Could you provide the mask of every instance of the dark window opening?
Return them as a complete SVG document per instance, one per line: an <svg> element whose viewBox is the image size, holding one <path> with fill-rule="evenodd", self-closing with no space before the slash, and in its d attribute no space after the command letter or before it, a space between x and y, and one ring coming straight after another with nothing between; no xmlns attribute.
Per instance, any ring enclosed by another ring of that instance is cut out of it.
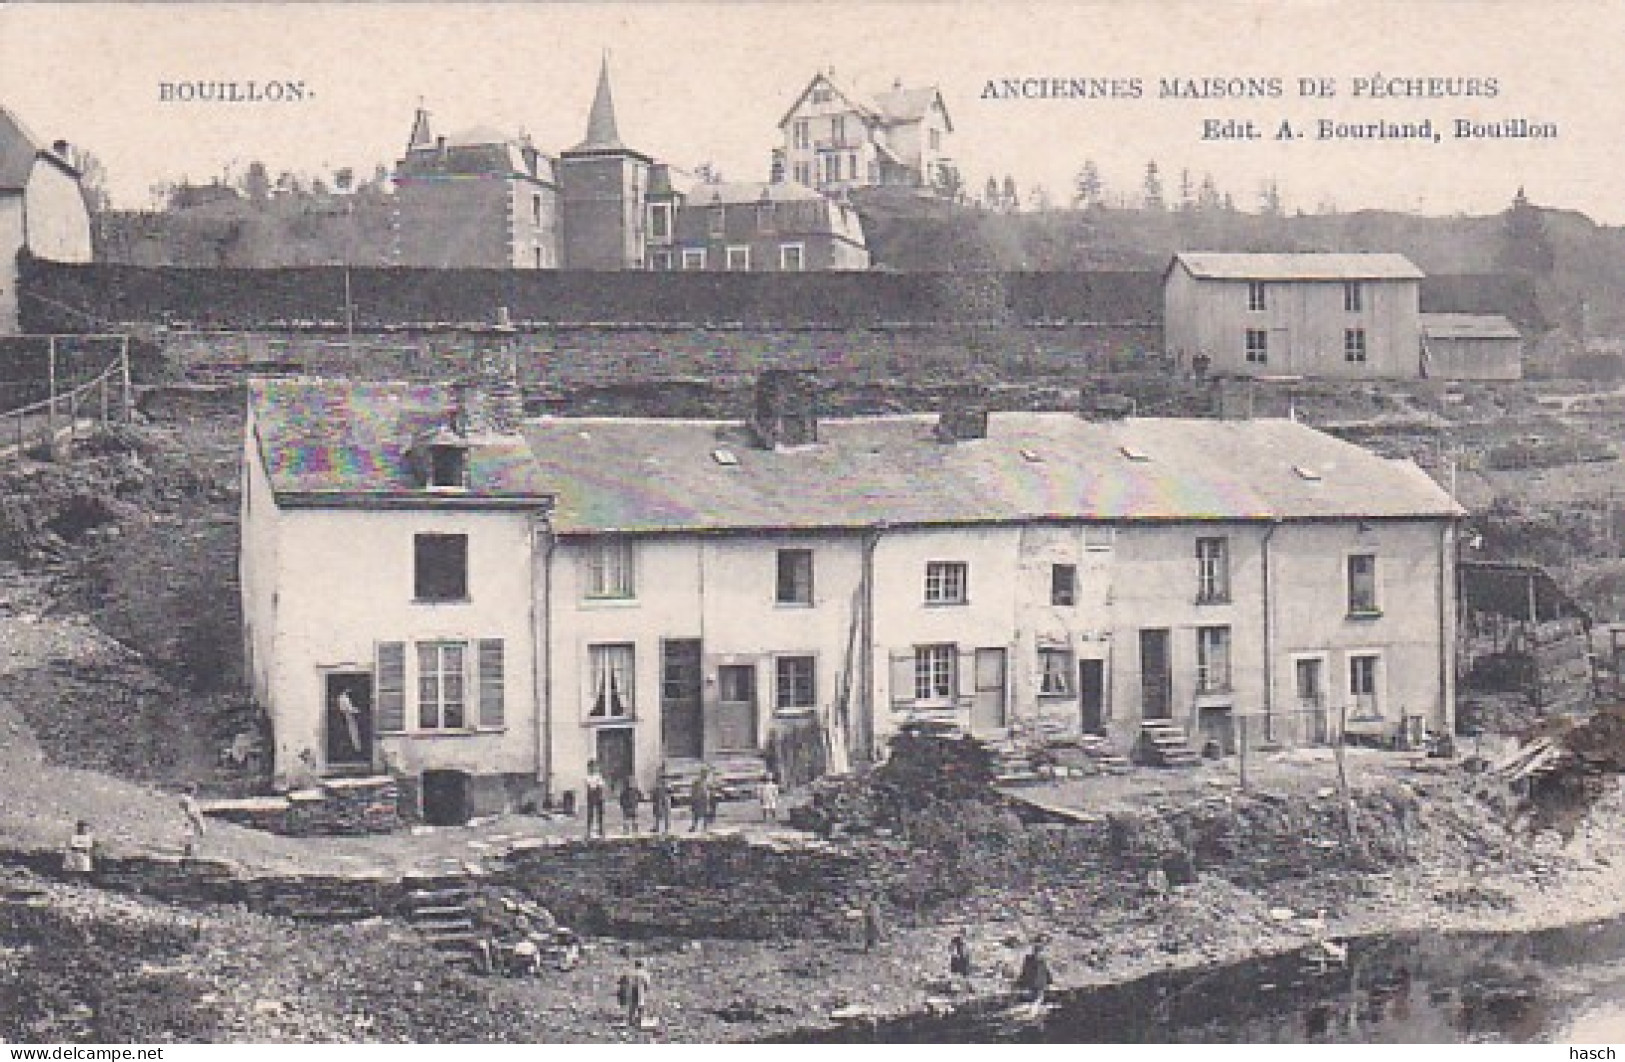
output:
<svg viewBox="0 0 1625 1062"><path fill-rule="evenodd" d="M777 557L777 579L776 600L778 604L813 605L813 558L811 550L801 549L778 550Z"/></svg>
<svg viewBox="0 0 1625 1062"><path fill-rule="evenodd" d="M430 451L430 486L444 488L462 488L467 486L467 450L458 446L431 446Z"/></svg>
<svg viewBox="0 0 1625 1062"><path fill-rule="evenodd" d="M1052 570L1051 603L1056 606L1072 606L1076 604L1077 577L1077 567L1071 564L1054 564Z"/></svg>
<svg viewBox="0 0 1625 1062"><path fill-rule="evenodd" d="M414 537L414 595L420 601L448 601L468 599L467 535L421 534Z"/></svg>

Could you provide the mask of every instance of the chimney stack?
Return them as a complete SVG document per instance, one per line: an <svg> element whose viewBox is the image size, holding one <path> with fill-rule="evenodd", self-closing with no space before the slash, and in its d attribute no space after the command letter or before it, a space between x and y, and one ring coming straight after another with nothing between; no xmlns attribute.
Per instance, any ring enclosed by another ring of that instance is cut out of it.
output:
<svg viewBox="0 0 1625 1062"><path fill-rule="evenodd" d="M523 419L523 395L518 383L516 355L510 350L482 354L476 371L453 384L452 428L460 435L468 436L513 434L518 431Z"/></svg>
<svg viewBox="0 0 1625 1062"><path fill-rule="evenodd" d="M809 370L766 369L758 377L755 390L754 413L750 424L759 445L766 449L814 444L818 441L818 393L816 375Z"/></svg>
<svg viewBox="0 0 1625 1062"><path fill-rule="evenodd" d="M987 438L989 411L988 403L981 389L973 387L949 393L945 399L938 421L934 429L934 436L938 441L948 443Z"/></svg>

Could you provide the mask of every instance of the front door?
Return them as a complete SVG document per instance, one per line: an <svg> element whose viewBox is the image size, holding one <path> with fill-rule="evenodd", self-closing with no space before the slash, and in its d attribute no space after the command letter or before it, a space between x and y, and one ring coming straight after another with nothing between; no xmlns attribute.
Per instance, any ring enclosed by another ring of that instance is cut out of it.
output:
<svg viewBox="0 0 1625 1062"><path fill-rule="evenodd" d="M757 747L756 730L757 707L756 688L756 667L752 665L720 665L718 671L719 701L717 714L716 749L723 752L755 751Z"/></svg>
<svg viewBox="0 0 1625 1062"><path fill-rule="evenodd" d="M1140 655L1142 688L1141 707L1142 719L1170 719L1172 714L1170 643L1170 632L1166 629L1142 629L1140 633Z"/></svg>
<svg viewBox="0 0 1625 1062"><path fill-rule="evenodd" d="M1105 688L1105 661L1098 659L1083 659L1078 661L1081 729L1085 734L1098 734L1104 732Z"/></svg>
<svg viewBox="0 0 1625 1062"><path fill-rule="evenodd" d="M372 675L367 672L328 672L325 677L325 758L327 765L335 767L370 767L372 763L373 726L372 695L373 686Z"/></svg>
<svg viewBox="0 0 1625 1062"><path fill-rule="evenodd" d="M975 682L972 724L973 731L990 731L1006 727L1006 650L1001 647L989 648L978 648L975 652Z"/></svg>
<svg viewBox="0 0 1625 1062"><path fill-rule="evenodd" d="M703 757L702 677L700 640L665 640L663 648L661 702L663 754L666 758L697 759Z"/></svg>
<svg viewBox="0 0 1625 1062"><path fill-rule="evenodd" d="M598 727L595 748L599 769L612 793L618 791L624 782L635 775L634 729L628 726Z"/></svg>
<svg viewBox="0 0 1625 1062"><path fill-rule="evenodd" d="M1300 658L1295 663L1295 696L1299 713L1304 722L1306 736L1312 743L1323 744L1330 740L1325 699L1323 661L1318 658Z"/></svg>

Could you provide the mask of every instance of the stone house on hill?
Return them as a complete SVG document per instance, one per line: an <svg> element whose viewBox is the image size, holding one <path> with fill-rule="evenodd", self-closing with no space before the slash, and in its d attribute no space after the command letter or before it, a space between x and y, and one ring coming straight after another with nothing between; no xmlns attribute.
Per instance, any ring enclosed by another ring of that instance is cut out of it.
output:
<svg viewBox="0 0 1625 1062"><path fill-rule="evenodd" d="M48 147L32 135L16 116L0 106L0 335L15 334L20 328L18 257L23 252L45 259L62 262L89 262L94 257L90 214L80 183L80 175L71 159L69 146L60 140Z"/></svg>

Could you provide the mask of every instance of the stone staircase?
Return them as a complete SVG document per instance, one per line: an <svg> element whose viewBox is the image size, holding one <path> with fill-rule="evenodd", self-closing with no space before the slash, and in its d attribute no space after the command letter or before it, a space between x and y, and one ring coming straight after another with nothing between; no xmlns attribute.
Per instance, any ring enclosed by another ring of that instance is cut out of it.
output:
<svg viewBox="0 0 1625 1062"><path fill-rule="evenodd" d="M703 767L708 765L713 770L713 784L720 788L720 797L724 800L748 800L756 798L758 785L767 777L766 762L761 755L741 754L718 755L708 760L690 759L674 759L667 761L666 767L676 804L687 805L692 783Z"/></svg>
<svg viewBox="0 0 1625 1062"><path fill-rule="evenodd" d="M1142 721L1137 750L1139 761L1146 766L1166 768L1191 767L1201 762L1199 756L1190 749L1188 736L1185 730L1177 725L1163 720Z"/></svg>
<svg viewBox="0 0 1625 1062"><path fill-rule="evenodd" d="M454 961L474 963L478 956L478 935L470 903L475 894L475 885L465 874L409 874L402 879L406 889L403 912L408 922L417 929L430 944Z"/></svg>

